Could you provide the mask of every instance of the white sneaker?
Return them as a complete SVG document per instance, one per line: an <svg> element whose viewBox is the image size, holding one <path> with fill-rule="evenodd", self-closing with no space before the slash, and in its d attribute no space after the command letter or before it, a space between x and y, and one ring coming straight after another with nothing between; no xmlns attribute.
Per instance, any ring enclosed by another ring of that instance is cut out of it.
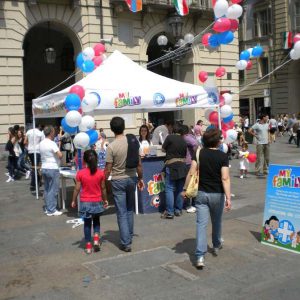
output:
<svg viewBox="0 0 300 300"><path fill-rule="evenodd" d="M59 216L63 214L61 211L56 210L55 212L51 213L46 213L47 216Z"/></svg>
<svg viewBox="0 0 300 300"><path fill-rule="evenodd" d="M8 183L9 182L13 182L14 180L10 175L9 178L5 181Z"/></svg>
<svg viewBox="0 0 300 300"><path fill-rule="evenodd" d="M240 179L243 179L243 175L242 176L241 174Z"/></svg>
<svg viewBox="0 0 300 300"><path fill-rule="evenodd" d="M201 269L205 266L204 261L204 256L200 256L197 260L196 263L196 267Z"/></svg>
<svg viewBox="0 0 300 300"><path fill-rule="evenodd" d="M191 205L188 209L187 207L187 213L195 213L196 211L196 207L192 206Z"/></svg>
<svg viewBox="0 0 300 300"><path fill-rule="evenodd" d="M24 178L29 179L30 177L31 171L30 173L29 169L26 173L26 177Z"/></svg>
<svg viewBox="0 0 300 300"><path fill-rule="evenodd" d="M10 176L9 175L8 171L7 173L5 173L6 176Z"/></svg>

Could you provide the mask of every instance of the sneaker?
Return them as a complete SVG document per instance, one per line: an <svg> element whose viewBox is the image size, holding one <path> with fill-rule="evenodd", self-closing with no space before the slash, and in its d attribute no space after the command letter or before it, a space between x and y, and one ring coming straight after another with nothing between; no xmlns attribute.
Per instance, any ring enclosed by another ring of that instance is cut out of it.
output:
<svg viewBox="0 0 300 300"><path fill-rule="evenodd" d="M93 243L94 252L99 252L100 250L100 238L98 234L96 234L95 236L94 234Z"/></svg>
<svg viewBox="0 0 300 300"><path fill-rule="evenodd" d="M175 211L174 215L177 217L180 217L182 215L182 211Z"/></svg>
<svg viewBox="0 0 300 300"><path fill-rule="evenodd" d="M59 216L63 214L61 211L56 210L55 212L51 213L47 212L46 215L49 216Z"/></svg>
<svg viewBox="0 0 300 300"><path fill-rule="evenodd" d="M192 206L191 205L188 209L187 207L187 213L195 213L196 211L196 207Z"/></svg>
<svg viewBox="0 0 300 300"><path fill-rule="evenodd" d="M92 246L91 242L87 242L89 243L86 243L85 252L87 254L91 254L92 252Z"/></svg>
<svg viewBox="0 0 300 300"><path fill-rule="evenodd" d="M204 256L200 256L197 260L196 263L196 267L200 269L201 269L205 266L204 261Z"/></svg>
<svg viewBox="0 0 300 300"><path fill-rule="evenodd" d="M8 183L9 182L13 182L14 180L14 178L10 176L9 177L6 181Z"/></svg>
<svg viewBox="0 0 300 300"><path fill-rule="evenodd" d="M131 252L132 250L130 245L125 246L127 245L120 245L119 249L122 251L127 252Z"/></svg>
<svg viewBox="0 0 300 300"><path fill-rule="evenodd" d="M264 177L264 174L262 173L257 173L256 176L259 177Z"/></svg>
<svg viewBox="0 0 300 300"><path fill-rule="evenodd" d="M26 173L26 177L24 178L29 179L30 177L31 171L30 173L29 169Z"/></svg>
<svg viewBox="0 0 300 300"><path fill-rule="evenodd" d="M215 248L215 246L212 251L213 256L218 256L219 251L223 248L223 246L221 243L220 246Z"/></svg>
<svg viewBox="0 0 300 300"><path fill-rule="evenodd" d="M10 176L8 172L4 174L7 176Z"/></svg>
<svg viewBox="0 0 300 300"><path fill-rule="evenodd" d="M240 179L243 179L244 178L243 175L240 175Z"/></svg>
<svg viewBox="0 0 300 300"><path fill-rule="evenodd" d="M175 216L168 213L165 211L161 216L162 219L173 219L174 217Z"/></svg>

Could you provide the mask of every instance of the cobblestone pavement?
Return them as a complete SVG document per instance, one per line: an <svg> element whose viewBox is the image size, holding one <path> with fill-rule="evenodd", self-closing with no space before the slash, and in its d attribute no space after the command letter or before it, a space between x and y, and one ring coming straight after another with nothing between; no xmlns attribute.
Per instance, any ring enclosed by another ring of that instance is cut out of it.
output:
<svg viewBox="0 0 300 300"><path fill-rule="evenodd" d="M246 179L240 180L238 174L238 160L232 160L232 172L233 211L224 215L223 235L225 240L225 245L218 258L208 254L206 258L206 268L200 272L193 267L195 240L195 215L184 212L183 216L170 220L162 220L158 214L139 215L135 217L135 235L132 254L125 254L118 249L118 230L113 207L101 219L101 228L103 243L101 252L86 256L82 248L82 226L73 229L66 221L75 218L77 213L68 206L64 214L59 217L47 217L42 213L43 200L37 200L29 192L29 182L23 179L12 183L5 183L5 163L1 161L0 188L1 192L0 197L0 263L1 267L0 280L0 299L153 299L298 299L300 290L299 286L300 274L300 256L260 244L259 233L262 222L266 179L258 179L252 174ZM279 163L300 165L300 150L293 145L288 145L286 136L272 145L271 163Z"/></svg>

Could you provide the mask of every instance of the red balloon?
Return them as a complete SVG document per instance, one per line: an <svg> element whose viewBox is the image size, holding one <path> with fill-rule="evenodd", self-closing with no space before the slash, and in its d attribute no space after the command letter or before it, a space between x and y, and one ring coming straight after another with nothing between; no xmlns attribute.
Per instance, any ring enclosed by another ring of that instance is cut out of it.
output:
<svg viewBox="0 0 300 300"><path fill-rule="evenodd" d="M226 69L223 67L219 67L215 72L216 77L223 77L226 73Z"/></svg>
<svg viewBox="0 0 300 300"><path fill-rule="evenodd" d="M202 38L202 43L205 47L209 46L209 39L212 35L211 33L207 33L203 35Z"/></svg>
<svg viewBox="0 0 300 300"><path fill-rule="evenodd" d="M205 71L200 71L198 76L199 80L203 83L208 79L208 73Z"/></svg>
<svg viewBox="0 0 300 300"><path fill-rule="evenodd" d="M257 157L255 153L249 153L248 157L247 158L250 163L255 163L257 159Z"/></svg>
<svg viewBox="0 0 300 300"><path fill-rule="evenodd" d="M209 122L214 125L218 125L219 120L218 113L219 112L214 111L210 113L209 118Z"/></svg>
<svg viewBox="0 0 300 300"><path fill-rule="evenodd" d="M228 130L223 130L222 128L222 135L225 140L227 136L227 135L226 131Z"/></svg>
<svg viewBox="0 0 300 300"><path fill-rule="evenodd" d="M222 106L225 104L225 100L223 96L221 94L219 97L219 105Z"/></svg>
<svg viewBox="0 0 300 300"><path fill-rule="evenodd" d="M253 64L251 60L250 59L247 63L246 71L247 70L253 69L252 68Z"/></svg>
<svg viewBox="0 0 300 300"><path fill-rule="evenodd" d="M233 32L237 30L239 25L239 21L235 19L230 19L230 21L231 25L230 30Z"/></svg>
<svg viewBox="0 0 300 300"><path fill-rule="evenodd" d="M73 86L72 86L69 92L69 93L73 93L78 95L82 101L82 99L83 99L85 95L85 91L83 87L79 85L75 85Z"/></svg>
<svg viewBox="0 0 300 300"><path fill-rule="evenodd" d="M220 33L230 30L231 26L231 21L229 19L225 18L220 18L216 20L213 26L213 30L217 32L221 32Z"/></svg>
<svg viewBox="0 0 300 300"><path fill-rule="evenodd" d="M93 59L93 61L96 67L100 66L102 64L103 60L101 56L95 56Z"/></svg>
<svg viewBox="0 0 300 300"><path fill-rule="evenodd" d="M232 4L238 4L242 2L244 0L231 0Z"/></svg>
<svg viewBox="0 0 300 300"><path fill-rule="evenodd" d="M95 53L95 56L99 56L103 53L106 52L105 45L101 43L96 44L93 48Z"/></svg>
<svg viewBox="0 0 300 300"><path fill-rule="evenodd" d="M218 0L212 0L212 7L214 7L217 1Z"/></svg>
<svg viewBox="0 0 300 300"><path fill-rule="evenodd" d="M298 33L294 36L293 41L294 45L296 42L300 41L300 33Z"/></svg>

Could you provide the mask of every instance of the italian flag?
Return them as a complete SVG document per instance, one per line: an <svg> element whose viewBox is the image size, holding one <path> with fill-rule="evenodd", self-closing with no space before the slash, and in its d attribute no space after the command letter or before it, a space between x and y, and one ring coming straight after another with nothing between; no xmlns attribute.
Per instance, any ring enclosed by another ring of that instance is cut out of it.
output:
<svg viewBox="0 0 300 300"><path fill-rule="evenodd" d="M292 37L292 32L284 32L283 35L283 47L284 49L288 49L292 48L292 42L293 44Z"/></svg>
<svg viewBox="0 0 300 300"><path fill-rule="evenodd" d="M181 16L184 16L188 14L189 12L189 6L188 8L187 0L173 0L173 4L174 4L178 14Z"/></svg>

